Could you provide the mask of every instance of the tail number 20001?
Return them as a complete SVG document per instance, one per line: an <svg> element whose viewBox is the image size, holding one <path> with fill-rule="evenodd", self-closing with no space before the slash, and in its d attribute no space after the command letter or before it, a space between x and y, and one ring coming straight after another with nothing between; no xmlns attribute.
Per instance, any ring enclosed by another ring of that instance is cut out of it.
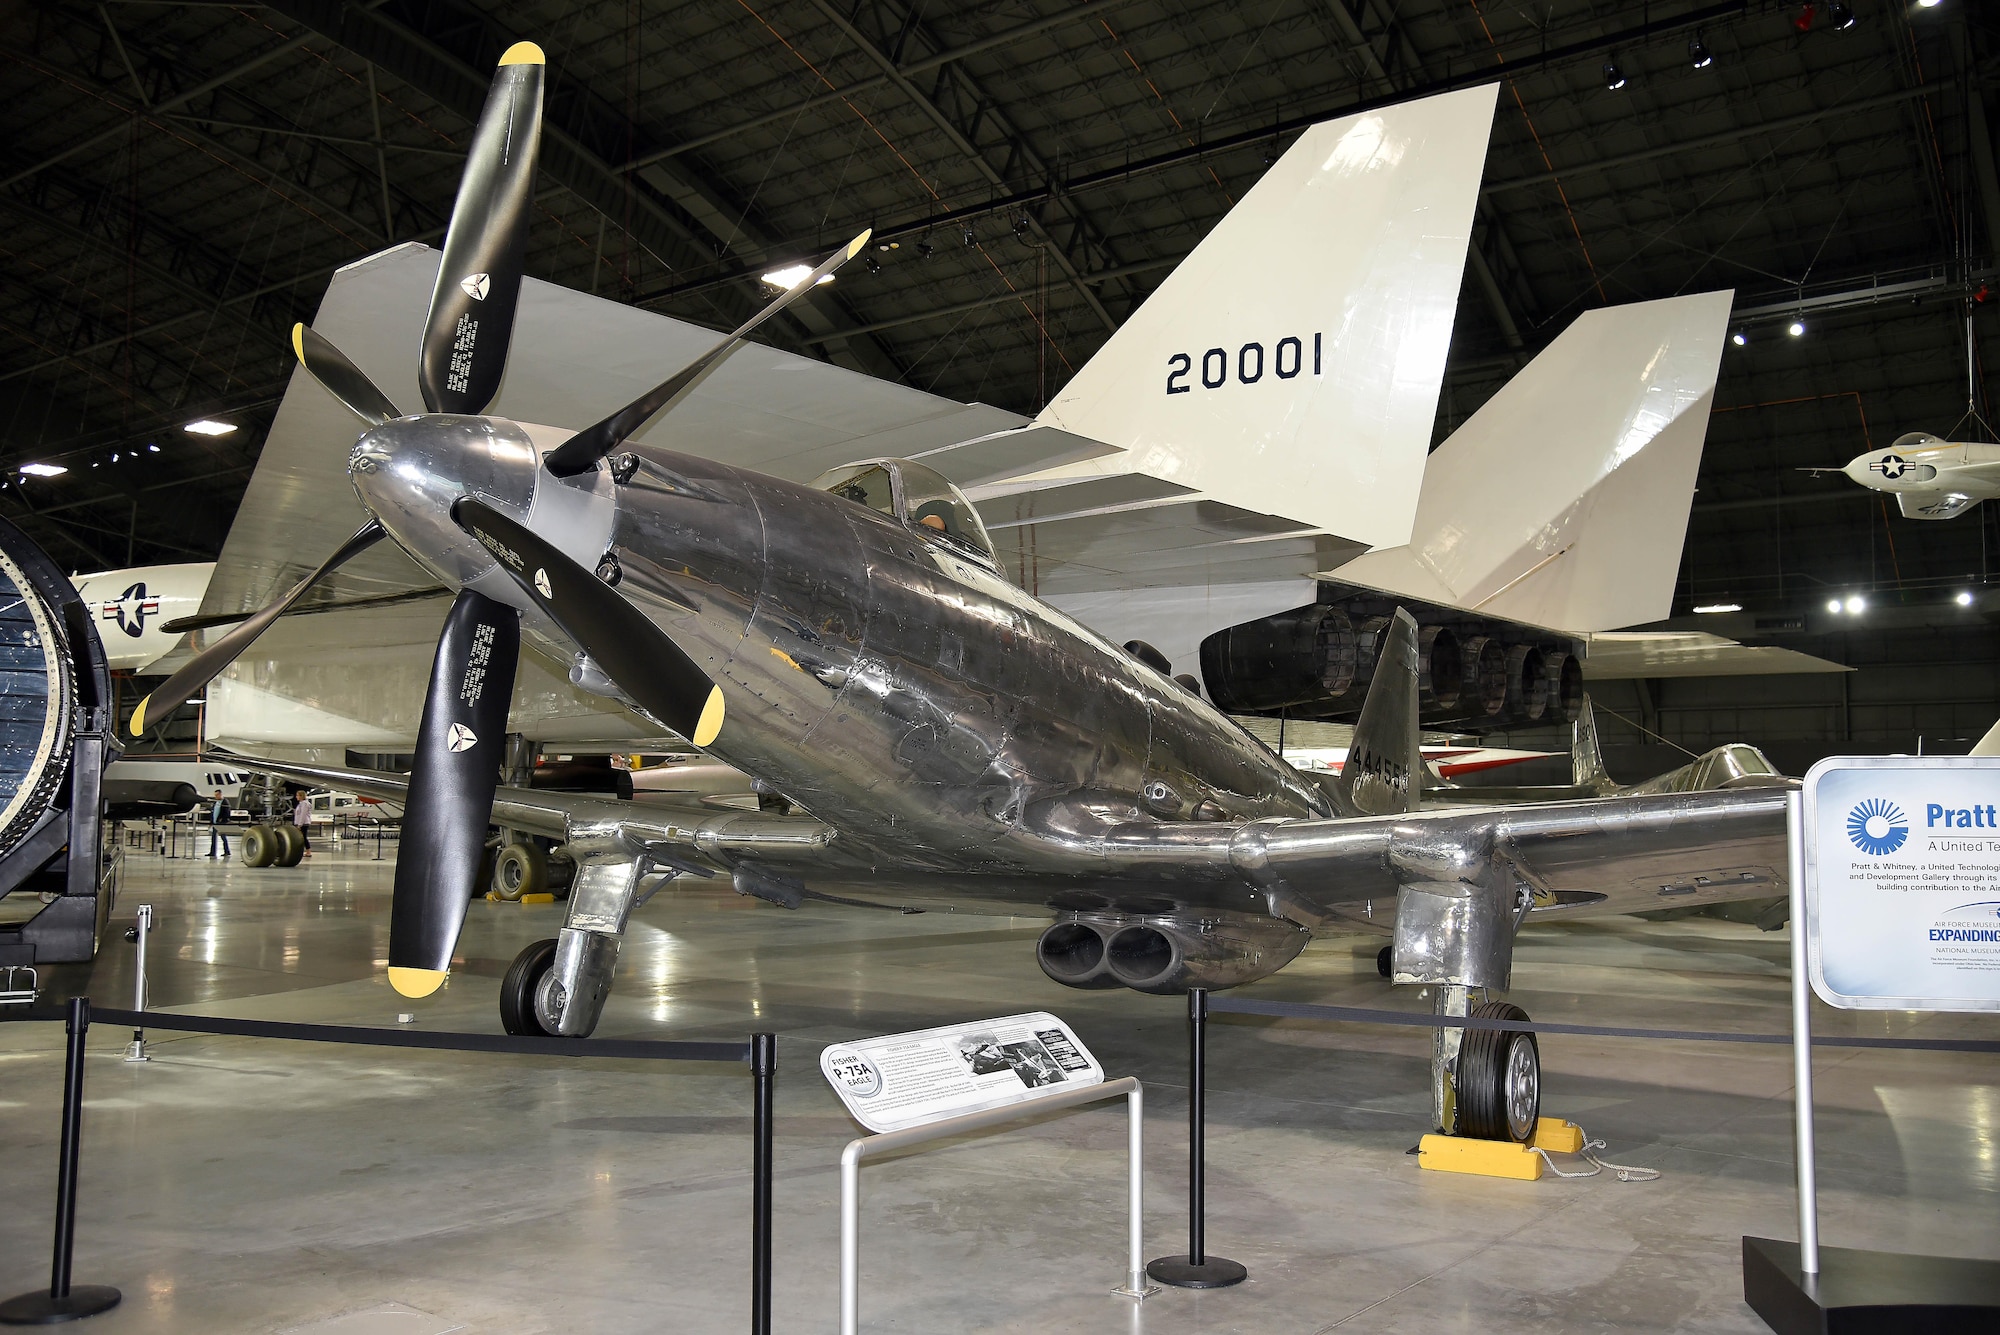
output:
<svg viewBox="0 0 2000 1335"><path fill-rule="evenodd" d="M1306 366L1306 349L1302 338L1287 335L1268 350L1261 342L1247 342L1236 350L1233 360L1229 350L1220 347L1210 348L1201 355L1199 370L1200 385L1207 389L1218 389L1229 381L1233 370L1236 382L1250 386L1265 380L1267 371L1278 380L1290 380L1300 375ZM1192 355L1179 351L1168 358L1167 394L1191 393L1197 366ZM1310 368L1314 378L1322 374L1323 335L1315 332L1311 337Z"/></svg>

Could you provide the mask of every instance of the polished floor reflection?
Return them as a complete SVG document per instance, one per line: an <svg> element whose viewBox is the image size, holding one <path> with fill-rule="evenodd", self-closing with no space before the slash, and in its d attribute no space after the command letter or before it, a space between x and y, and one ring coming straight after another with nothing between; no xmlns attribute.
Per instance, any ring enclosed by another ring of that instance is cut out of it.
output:
<svg viewBox="0 0 2000 1335"><path fill-rule="evenodd" d="M1664 1169L1663 1180L1500 1182L1420 1172L1406 1153L1427 1122L1422 1032L1218 1017L1211 1041L1209 1243L1251 1269L1241 1289L1120 1299L1124 1114L1113 1105L867 1167L863 1175L864 1327L900 1331L1330 1332L1764 1329L1740 1300L1739 1235L1792 1236L1789 1049L1549 1038L1545 1106L1609 1141L1612 1159ZM76 1280L121 1286L127 1301L87 1327L112 1332L738 1331L747 1327L748 1079L734 1068L436 1053L158 1033L145 1066L120 1061L128 1034L104 1025L92 1031ZM838 1153L856 1132L816 1070L821 1046L851 1037L1039 1008L1068 1018L1111 1073L1148 1083L1148 1254L1185 1248L1185 1013L1178 999L1057 988L1032 963L1035 920L931 914L913 917L815 904L791 913L705 886L662 893L638 913L600 1036L740 1037L760 1028L779 1033L777 1330L835 1329ZM288 871L134 853L119 921L153 903L153 1004L207 1014L384 1026L413 1010L420 1028L497 1032L496 981L523 944L554 934L562 907L474 903L448 989L423 1003L401 1002L382 980L392 851L349 845ZM1837 1051L1819 1061L1823 1237L1831 1244L2000 1257L2000 1060L1955 1054ZM1787 1025L1786 937L1707 919L1657 923L1618 918L1538 930L1523 940L1513 997L1539 1019L1771 1031ZM60 1026L0 1025L0 1297L45 1283L60 1092ZM1250 996L1417 1007L1374 976L1374 941L1326 939ZM1983 1018L1819 1013L1827 1031L1994 1037ZM115 935L94 967L53 970L45 982L128 1006L134 950Z"/></svg>

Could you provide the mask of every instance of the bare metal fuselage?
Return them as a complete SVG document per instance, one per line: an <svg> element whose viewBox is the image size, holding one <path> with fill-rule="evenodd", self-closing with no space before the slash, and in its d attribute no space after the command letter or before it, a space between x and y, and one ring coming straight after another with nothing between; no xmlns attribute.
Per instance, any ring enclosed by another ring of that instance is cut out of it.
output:
<svg viewBox="0 0 2000 1335"><path fill-rule="evenodd" d="M1333 814L1322 792L1209 704L1001 578L982 558L900 520L820 490L689 456L640 449L637 470L619 484L604 469L565 481L536 466L538 430L495 418L433 419L377 427L357 444L351 470L362 499L410 554L449 584L472 586L523 609L529 633L566 655L578 651L499 575L490 556L443 516L459 493L505 507L586 566L615 565L618 593L644 612L723 689L728 720L708 751L789 798L838 833L827 849L826 879L849 884L857 873L904 888L1045 904L1071 901L1157 912L1172 906L1268 910L1230 871L1226 845L1242 823L1266 817L1313 818ZM579 661L573 680L591 682L589 663Z"/></svg>

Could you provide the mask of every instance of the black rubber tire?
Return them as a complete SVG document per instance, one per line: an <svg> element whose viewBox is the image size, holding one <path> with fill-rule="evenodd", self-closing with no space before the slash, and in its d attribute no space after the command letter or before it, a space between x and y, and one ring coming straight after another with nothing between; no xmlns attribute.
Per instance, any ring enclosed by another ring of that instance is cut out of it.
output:
<svg viewBox="0 0 2000 1335"><path fill-rule="evenodd" d="M273 827L265 825L254 825L244 829L240 842L240 858L244 865L253 868L269 867L283 848Z"/></svg>
<svg viewBox="0 0 2000 1335"><path fill-rule="evenodd" d="M296 867L302 859L305 851L305 838L296 826L287 823L272 827L280 843L280 850L275 860L275 864L281 867Z"/></svg>
<svg viewBox="0 0 2000 1335"><path fill-rule="evenodd" d="M493 891L500 900L517 901L527 894L546 893L549 879L547 854L539 845L526 841L518 841L500 849L494 863L492 877Z"/></svg>
<svg viewBox="0 0 2000 1335"><path fill-rule="evenodd" d="M1533 1033L1467 1028L1457 1065L1458 1135L1469 1138L1531 1143L1539 1113L1539 1051ZM1523 1062L1529 1088L1521 1101L1519 1122L1509 1122L1509 1083L1516 1061ZM1523 1021L1530 1019L1524 1010L1509 1003L1490 1001L1471 1009L1471 1017Z"/></svg>
<svg viewBox="0 0 2000 1335"><path fill-rule="evenodd" d="M1393 946L1382 946L1378 952L1376 958L1376 966L1379 976L1386 979L1391 978L1393 971Z"/></svg>
<svg viewBox="0 0 2000 1335"><path fill-rule="evenodd" d="M502 982L499 1003L503 1030L510 1035L522 1036L549 1035L535 1014L534 997L541 980L550 972L556 956L557 942L554 938L533 943L520 952L511 964Z"/></svg>

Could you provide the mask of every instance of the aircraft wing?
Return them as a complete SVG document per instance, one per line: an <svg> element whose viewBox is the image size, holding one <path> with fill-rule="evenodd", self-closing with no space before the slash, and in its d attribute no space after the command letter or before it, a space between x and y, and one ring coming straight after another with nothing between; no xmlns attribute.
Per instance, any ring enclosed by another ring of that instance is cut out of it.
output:
<svg viewBox="0 0 2000 1335"><path fill-rule="evenodd" d="M1364 900L1386 926L1400 884L1479 879L1498 864L1511 868L1534 893L1537 911L1625 913L1777 895L1786 892L1785 787L1773 787L1637 797L1618 797L1492 808L1422 810L1395 816L1251 824L1230 840L1230 860L1271 896L1273 908L1288 917L1353 919Z"/></svg>
<svg viewBox="0 0 2000 1335"><path fill-rule="evenodd" d="M1897 502L1902 517L1925 520L1944 520L1954 518L1976 503L1978 498L1961 491L1907 491L1897 493Z"/></svg>
<svg viewBox="0 0 2000 1335"><path fill-rule="evenodd" d="M555 839L567 839L575 828L615 824L634 848L689 864L727 870L742 860L780 864L804 863L821 856L833 837L831 829L814 818L745 811L707 811L653 806L604 796L502 786L497 791L493 811L494 823ZM214 752L208 758L306 785L398 802L406 801L408 784L402 775L264 759L226 752Z"/></svg>

